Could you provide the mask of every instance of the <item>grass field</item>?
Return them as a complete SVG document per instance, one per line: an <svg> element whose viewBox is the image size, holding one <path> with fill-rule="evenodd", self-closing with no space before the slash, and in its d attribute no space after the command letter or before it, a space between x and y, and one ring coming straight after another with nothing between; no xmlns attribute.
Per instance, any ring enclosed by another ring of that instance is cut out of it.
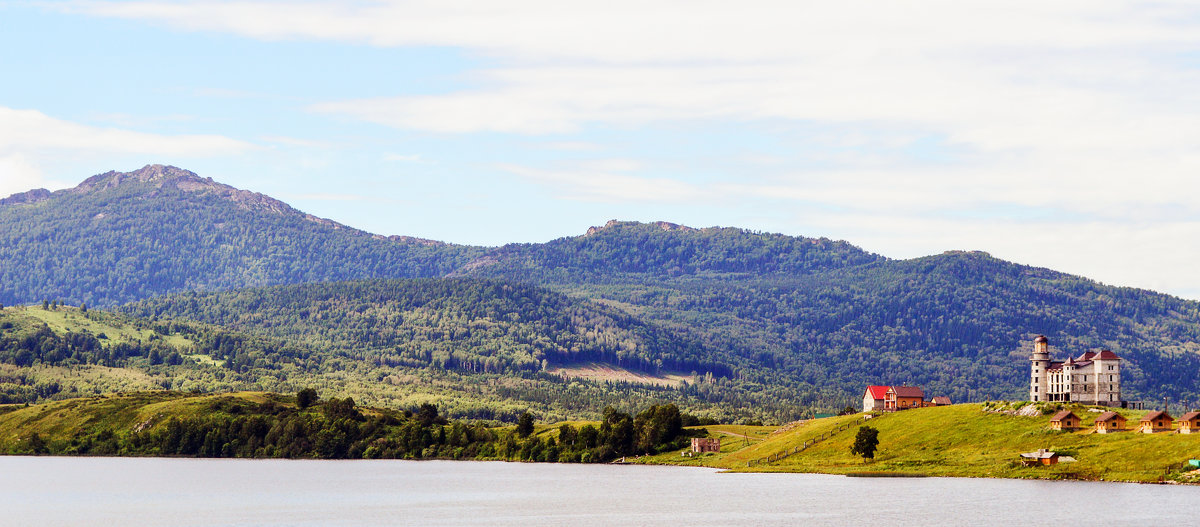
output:
<svg viewBox="0 0 1200 527"><path fill-rule="evenodd" d="M78 307L61 306L56 309L48 310L33 306L5 307L6 314L31 318L43 322L54 332L60 334L67 332L88 332L94 335L103 335L102 343L108 345L123 342L149 341L158 337L166 343L181 349L193 346L192 342L179 335L160 335L150 329L141 329L118 320L115 315L99 311L82 312Z"/></svg>
<svg viewBox="0 0 1200 527"><path fill-rule="evenodd" d="M622 382L661 386L678 386L690 380L690 377L680 374L667 374L656 376L637 372L601 363L587 363L568 366L554 367L547 370L548 373L567 378L575 378L595 381Z"/></svg>
<svg viewBox="0 0 1200 527"><path fill-rule="evenodd" d="M978 403L887 413L864 422L879 430L879 448L873 461L867 462L849 452L863 414L811 420L788 431L767 436L764 440L745 444L734 440L727 450L723 440L722 453L686 459L677 452L653 457L647 462L712 466L737 471L810 472L842 474L864 472L905 473L935 476L1073 479L1143 482L1186 478L1180 465L1190 459L1200 458L1200 435L1182 435L1173 433L1143 434L1130 431L1108 434L1093 434L1088 428L1098 414L1080 406L1074 411L1084 419L1082 431L1064 432L1049 429L1049 415L1026 417L986 411ZM1046 467L1023 467L1018 454L1044 448L1075 457L1079 461ZM798 445L831 432L831 436L802 451L776 461L747 466L753 462L793 450ZM1133 426L1144 412L1125 411Z"/></svg>

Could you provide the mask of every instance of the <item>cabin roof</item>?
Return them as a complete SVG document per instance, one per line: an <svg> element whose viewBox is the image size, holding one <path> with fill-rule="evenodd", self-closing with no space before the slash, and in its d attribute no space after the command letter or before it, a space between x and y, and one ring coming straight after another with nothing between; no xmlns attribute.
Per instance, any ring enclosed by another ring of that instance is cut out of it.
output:
<svg viewBox="0 0 1200 527"><path fill-rule="evenodd" d="M1155 411L1147 414L1141 418L1140 422L1148 422L1165 417L1167 420L1171 421L1175 420L1167 412L1163 411Z"/></svg>
<svg viewBox="0 0 1200 527"><path fill-rule="evenodd" d="M1056 414L1051 418L1051 422L1059 422L1064 420L1069 417L1073 417L1076 419L1080 419L1072 411L1068 410L1062 410Z"/></svg>
<svg viewBox="0 0 1200 527"><path fill-rule="evenodd" d="M1119 413L1111 411L1108 411L1103 413L1097 417L1096 422L1104 422L1117 420L1122 421L1126 421L1127 419Z"/></svg>

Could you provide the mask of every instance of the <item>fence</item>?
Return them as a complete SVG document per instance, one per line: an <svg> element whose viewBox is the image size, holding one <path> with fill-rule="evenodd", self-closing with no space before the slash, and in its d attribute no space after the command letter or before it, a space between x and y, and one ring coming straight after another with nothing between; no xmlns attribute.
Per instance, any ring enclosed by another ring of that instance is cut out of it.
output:
<svg viewBox="0 0 1200 527"><path fill-rule="evenodd" d="M766 457L748 461L746 467L759 466L776 462L803 451L819 442L830 438L834 435L851 427L859 425L865 421L866 416L857 419L853 422L840 425L829 431L823 432L816 437L804 441L804 443L795 447L790 450L786 450Z"/></svg>

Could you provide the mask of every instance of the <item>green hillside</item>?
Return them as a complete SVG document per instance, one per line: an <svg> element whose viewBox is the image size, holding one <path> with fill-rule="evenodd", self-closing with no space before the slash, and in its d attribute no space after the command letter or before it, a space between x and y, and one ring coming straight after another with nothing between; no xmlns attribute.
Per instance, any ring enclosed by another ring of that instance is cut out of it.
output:
<svg viewBox="0 0 1200 527"><path fill-rule="evenodd" d="M533 319L537 324L522 324L517 307L500 300L456 303L437 296L437 303L425 304L424 320L400 311L384 317L383 312L401 304L381 302L376 310L356 311L361 302L327 304L325 314L343 321L336 325L286 326L313 328L312 333L298 334L245 324L243 330L177 319L158 319L54 305L0 309L0 403L32 403L130 391L165 389L202 392L245 390L292 392L308 386L334 397L349 397L368 405L410 410L434 402L450 417L513 421L526 410L547 421L599 417L606 406L633 409L672 401L690 413L728 421L751 420L783 421L797 418L817 407L832 405L838 398L835 392L803 387L782 388L773 385L688 373L684 382L641 383L583 380L522 368L523 361L504 362L566 343L565 333L544 325L542 317ZM373 327L361 327L376 316L391 323L406 316L421 323L399 330L473 332L450 344L479 353L504 350L512 355L445 355L447 360L495 360L499 371L468 371L437 361L448 342L435 337L427 350L422 341L405 339L376 346L347 339L347 335L374 334ZM653 327L621 326L623 317L605 318L604 310L590 311L586 303L542 291L576 307L568 320L582 325L597 323L602 325L579 331L576 344L584 350L602 349L608 336L624 335L640 345L669 346L677 337ZM463 294L482 292L486 281L397 281L377 292L393 294L395 302L459 283ZM373 282L268 288L258 292L274 293L280 310L287 311L286 295L307 291L341 292L343 298L355 300ZM489 317L443 328L421 325L441 317L461 321L475 308L493 310ZM418 365L394 363L404 353L397 346L426 361ZM187 295L201 306L203 295ZM270 303L260 304L265 313Z"/></svg>
<svg viewBox="0 0 1200 527"><path fill-rule="evenodd" d="M665 228L656 224L611 223L582 236L536 245L509 246L492 251L461 272L507 279L530 280L571 295L604 302L666 327L687 328L711 348L730 350L755 368L772 370L793 381L818 385L834 383L845 388L848 402L864 384L918 384L959 401L1022 397L1032 337L1045 333L1063 358L1099 348L1112 349L1124 358L1124 393L1133 398L1200 398L1200 303L1143 290L1107 286L1084 278L1003 261L978 252L954 252L906 261L876 257L843 243L724 229ZM745 254L747 265L735 266L728 257ZM760 263L768 253L774 265Z"/></svg>
<svg viewBox="0 0 1200 527"><path fill-rule="evenodd" d="M815 472L841 474L872 472L936 476L1072 479L1116 481L1157 481L1160 476L1179 479L1189 468L1180 467L1188 460L1200 458L1200 434L1184 435L1173 433L1144 434L1130 431L1096 435L1089 430L1098 414L1078 405L1070 408L1083 419L1083 431L1051 431L1048 420L1054 408L1046 404L1044 415L1023 416L987 411L984 404L962 404L892 413L861 421L862 414L813 420L785 431L775 433L744 448L738 440L720 454L682 459L677 451L645 460L649 462L699 464L744 471ZM1019 453L1047 449L1077 458L1077 462L1027 468L1019 463ZM879 449L870 463L850 451L860 425L878 429ZM1123 411L1133 427L1145 411ZM791 452L813 439L818 442L796 454ZM784 457L770 462L772 455ZM1005 403L999 408L1012 408Z"/></svg>
<svg viewBox="0 0 1200 527"><path fill-rule="evenodd" d="M288 389L300 382L319 382L382 405L433 392L453 399L454 411L488 412L470 401L487 398L487 407L506 406L506 417L528 405L563 416L596 415L607 402L694 401L693 408L780 420L854 404L863 385L913 383L957 401L1023 397L1031 339L1047 334L1059 358L1105 347L1123 356L1123 392L1128 399L1200 399L1200 304L1149 291L1109 286L1075 276L1003 261L978 252L954 252L908 260L891 260L839 241L717 227L694 228L667 223L610 222L579 236L489 249L377 236L305 214L267 196L237 189L177 168L153 165L134 172L101 174L63 192L35 191L0 200L0 304L38 304L46 300L105 307L146 300L125 309L164 326L174 316L199 321L232 335L173 344L164 367L187 374L168 374L147 368L105 386L141 386L145 381L172 388ZM12 355L0 361L7 383L32 394L27 373L40 368L65 368L59 356ZM573 384L543 374L618 369L610 381L656 375L657 388L598 382ZM85 358L89 377L124 359ZM273 284L315 284L355 279L357 284L262 290ZM515 392L477 393L479 386L522 386ZM417 389L394 379L445 379ZM84 339L62 349L89 345Z"/></svg>

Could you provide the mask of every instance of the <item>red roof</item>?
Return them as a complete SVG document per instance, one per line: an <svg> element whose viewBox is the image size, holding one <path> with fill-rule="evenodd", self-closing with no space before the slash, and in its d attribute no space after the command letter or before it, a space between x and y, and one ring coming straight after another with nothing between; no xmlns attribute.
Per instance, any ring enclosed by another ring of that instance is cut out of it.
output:
<svg viewBox="0 0 1200 527"><path fill-rule="evenodd" d="M1120 357L1113 352L1109 350L1104 350L1099 353L1097 358L1105 360L1120 360Z"/></svg>
<svg viewBox="0 0 1200 527"><path fill-rule="evenodd" d="M947 396L936 396L932 398L932 402L937 405L941 406L942 405L951 405L951 399Z"/></svg>
<svg viewBox="0 0 1200 527"><path fill-rule="evenodd" d="M1112 420L1119 420L1124 421L1127 419L1125 417L1115 412L1111 411L1108 411L1103 413L1097 417L1096 422L1104 422Z"/></svg>
<svg viewBox="0 0 1200 527"><path fill-rule="evenodd" d="M924 393L921 388L913 386L895 386L890 388L896 393L897 397L914 398L919 398L924 399Z"/></svg>
<svg viewBox="0 0 1200 527"><path fill-rule="evenodd" d="M1179 420L1182 421L1189 421L1197 419L1200 419L1200 412L1195 411L1191 411L1182 415Z"/></svg>
<svg viewBox="0 0 1200 527"><path fill-rule="evenodd" d="M1093 352L1086 352L1076 359L1078 361L1089 361L1095 357L1097 353Z"/></svg>
<svg viewBox="0 0 1200 527"><path fill-rule="evenodd" d="M873 386L868 386L866 392L871 395L873 399L881 400L885 399L886 391L887 393L888 386Z"/></svg>

